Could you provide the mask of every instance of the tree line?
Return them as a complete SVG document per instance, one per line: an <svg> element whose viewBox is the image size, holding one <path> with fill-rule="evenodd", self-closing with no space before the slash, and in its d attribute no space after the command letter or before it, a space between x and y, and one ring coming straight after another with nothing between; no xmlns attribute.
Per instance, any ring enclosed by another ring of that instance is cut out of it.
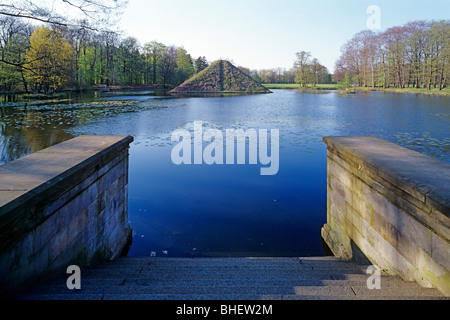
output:
<svg viewBox="0 0 450 320"><path fill-rule="evenodd" d="M164 89L177 86L209 65L205 57L201 56L194 60L183 47L168 46L162 43L154 41L141 45L135 37L122 37L119 33L104 27L98 28L91 26L104 25L103 21L108 21L112 13L118 10L117 0L79 0L63 3L78 10L86 15L86 19L74 20L59 15L46 7L34 7L33 3L18 0L0 8L0 90L8 92L18 91L50 93L63 89L81 90L101 86L122 86L157 85ZM331 82L331 76L326 68L308 52L303 51L296 54L298 59L290 70L279 68L273 69L253 70L243 67L239 67L259 83L297 83L304 86ZM47 23L42 26L36 26L29 23L29 19ZM91 18L94 12L99 15L95 19Z"/></svg>
<svg viewBox="0 0 450 320"><path fill-rule="evenodd" d="M401 26L392 27L383 32L376 32L369 30L362 31L358 33L342 47L341 55L336 63L334 76L336 81L344 81L346 73L352 84L358 86L387 88L391 87L402 88L412 87L417 88L437 88L441 90L449 85L450 73L450 21L445 19L440 21L413 21Z"/></svg>
<svg viewBox="0 0 450 320"><path fill-rule="evenodd" d="M136 38L123 36L107 27L114 25L111 21L119 14L127 0L55 0L52 7L27 0L4 0L0 5L0 91L52 92L64 89L80 90L100 86L122 86L157 85L164 89L177 86L209 65L205 57L194 59L184 48L167 45L156 41L140 44ZM388 87L444 88L448 86L450 74L450 20L437 21L415 21L380 32L365 30L358 33L343 46L333 74L307 51L297 52L294 66L289 70L281 68L253 70L243 67L239 67L259 83L296 83L303 87L337 82L367 87ZM60 13L75 11L81 15L76 19ZM46 24L40 27L30 23L30 19ZM54 10L60 6L65 6L65 10Z"/></svg>
<svg viewBox="0 0 450 320"><path fill-rule="evenodd" d="M291 84L298 83L301 87L314 86L318 84L327 84L332 83L332 76L326 67L320 63L318 59L313 57L310 52L302 51L296 53L295 63L291 69L280 68L276 68L256 70L250 70L246 68L240 67L243 71L248 73L252 78L261 83L268 84Z"/></svg>
<svg viewBox="0 0 450 320"><path fill-rule="evenodd" d="M135 37L121 37L119 33L107 30L98 31L89 28L77 27L55 24L50 24L46 26L33 26L17 17L0 15L0 63L0 85L2 90L6 91L23 90L29 92L37 91L47 93L67 88L79 90L104 85L109 86L113 85L118 86L159 85L163 88L172 87L180 84L193 75L206 67L208 63L205 57L198 57L195 61L183 47L170 46L154 41L141 45Z"/></svg>

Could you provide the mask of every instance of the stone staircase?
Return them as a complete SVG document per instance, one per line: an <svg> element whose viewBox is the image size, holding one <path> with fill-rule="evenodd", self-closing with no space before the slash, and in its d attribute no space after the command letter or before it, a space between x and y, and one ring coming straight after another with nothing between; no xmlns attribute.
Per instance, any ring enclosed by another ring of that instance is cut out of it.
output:
<svg viewBox="0 0 450 320"><path fill-rule="evenodd" d="M69 291L66 286L66 281L69 276L65 274L53 282L38 285L21 294L19 298L23 300L334 300L411 299L415 300L436 299L447 299L435 289L426 289L413 282L406 282L397 277L381 275L381 290L369 290L366 284L369 276L366 272L368 266L339 260L331 257L297 258L169 258L149 257L143 258L125 257L114 261L104 263L81 271L81 290Z"/></svg>

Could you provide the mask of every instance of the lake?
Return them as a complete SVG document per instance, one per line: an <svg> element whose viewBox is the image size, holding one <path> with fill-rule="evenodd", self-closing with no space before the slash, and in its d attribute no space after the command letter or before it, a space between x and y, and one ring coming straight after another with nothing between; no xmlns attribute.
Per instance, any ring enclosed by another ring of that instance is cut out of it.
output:
<svg viewBox="0 0 450 320"><path fill-rule="evenodd" d="M376 92L358 93L354 95L343 95L335 91L273 90L273 94L224 97L201 97L177 98L158 95L153 92L126 92L103 95L99 93L69 96L66 101L49 101L27 102L14 99L10 102L3 102L0 107L0 163L5 163L25 155L80 135L93 134L131 135L135 139L130 148L129 201L129 219L133 232L133 242L129 256L147 256L151 255L175 257L198 256L229 257L246 256L318 256L327 254L320 236L320 230L326 222L326 147L321 138L327 136L358 135L372 135L415 150L450 163L450 97ZM204 130L215 129L225 133L226 129L279 129L279 170L276 175L264 176L260 174L261 164L221 165L175 165L171 159L171 151L177 143L171 140L172 133L178 129L193 130L195 121L202 121Z"/></svg>

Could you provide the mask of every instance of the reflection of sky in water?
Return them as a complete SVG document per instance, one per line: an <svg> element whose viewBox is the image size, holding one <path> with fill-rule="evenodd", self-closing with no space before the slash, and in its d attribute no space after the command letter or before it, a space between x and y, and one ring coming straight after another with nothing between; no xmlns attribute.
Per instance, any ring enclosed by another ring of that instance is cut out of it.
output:
<svg viewBox="0 0 450 320"><path fill-rule="evenodd" d="M449 160L449 137L448 133L450 124L449 107L450 98L432 96L373 92L354 95L340 95L335 92L329 92L325 94L304 93L297 91L277 90L274 94L264 95L217 98L192 98L180 99L149 97L126 97L136 104L105 113L110 114L120 113L121 117L109 118L100 117L95 120L95 126L91 123L75 128L75 133L84 133L89 132L111 134L118 131L133 135L138 143L145 143L149 145L162 145L170 143L170 133L177 128L191 128L193 121L203 121L205 129L212 128L223 130L230 128L276 128L281 130L282 147L296 146L298 152L313 152L322 147L321 140L325 135L373 135L409 147L445 161ZM112 102L125 97L113 97L103 99ZM315 148L307 150L312 142L320 142Z"/></svg>
<svg viewBox="0 0 450 320"><path fill-rule="evenodd" d="M274 94L217 98L172 98L143 95L111 95L85 103L17 106L3 113L1 118L3 151L15 140L24 147L18 153L26 153L35 138L42 142L35 150L81 134L127 134L135 137L130 150L129 216L134 233L131 255L149 255L152 251L160 255L182 256L197 255L280 255L291 256L323 254L319 232L326 219L326 147L321 140L326 135L373 135L450 162L450 118L448 97L372 92L353 95L340 95L336 92L317 94L298 91L276 90ZM204 129L215 128L223 132L227 129L280 129L280 170L277 176L264 177L259 175L260 165L209 166L205 165L177 166L172 164L170 154L172 149L171 134L175 129L184 128L192 131L193 121L202 121Z"/></svg>

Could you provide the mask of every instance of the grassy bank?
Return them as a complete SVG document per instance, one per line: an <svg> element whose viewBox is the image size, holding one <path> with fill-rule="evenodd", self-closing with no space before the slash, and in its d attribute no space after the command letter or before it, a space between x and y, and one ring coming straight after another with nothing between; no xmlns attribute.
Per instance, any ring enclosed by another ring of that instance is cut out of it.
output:
<svg viewBox="0 0 450 320"><path fill-rule="evenodd" d="M335 84L319 84L314 87L311 84L307 87L302 87L298 84L262 84L268 89L289 89L310 90L337 90L337 88Z"/></svg>
<svg viewBox="0 0 450 320"><path fill-rule="evenodd" d="M361 91L377 91L390 92L403 93L422 94L433 95L450 96L450 88L445 88L441 90L433 88L429 90L425 88L412 88L414 87L399 89L401 88L374 88L358 87L354 90Z"/></svg>
<svg viewBox="0 0 450 320"><path fill-rule="evenodd" d="M450 88L445 88L441 90L433 88L429 90L425 88L419 88L419 89L411 87L402 89L398 88L388 88L384 89L382 88L360 87L355 87L351 90L364 92L371 91L377 91L390 92L403 93L422 94L433 95L450 96ZM303 88L298 84L263 84L266 88L271 89L286 89L309 90L337 90L339 89L336 84L319 84L314 87L310 86Z"/></svg>

